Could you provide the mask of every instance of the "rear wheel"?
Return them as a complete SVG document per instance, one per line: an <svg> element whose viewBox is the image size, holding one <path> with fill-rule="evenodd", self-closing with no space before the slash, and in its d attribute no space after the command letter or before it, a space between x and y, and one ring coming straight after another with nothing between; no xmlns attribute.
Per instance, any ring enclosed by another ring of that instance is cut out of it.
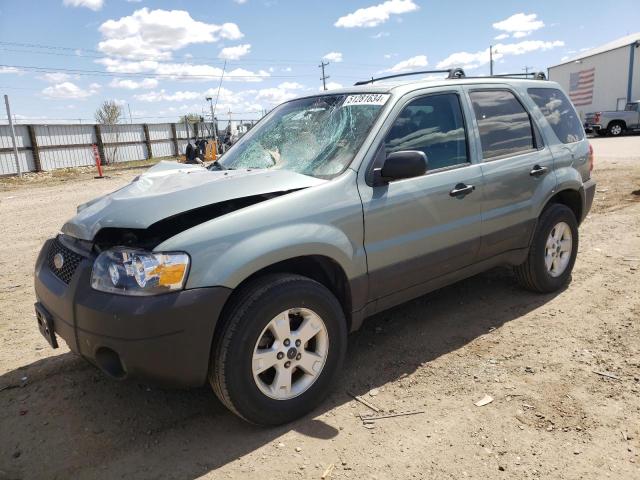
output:
<svg viewBox="0 0 640 480"><path fill-rule="evenodd" d="M214 341L209 378L215 393L228 408L249 422L265 425L276 425L291 421L309 412L325 398L341 366L346 352L346 322L340 304L329 290L317 282L302 276L276 274L263 277L251 282L240 290L223 320L223 329Z"/></svg>
<svg viewBox="0 0 640 480"><path fill-rule="evenodd" d="M565 286L569 281L576 257L578 248L578 225L573 211L563 204L553 204L544 210L539 219L527 260L521 265L514 268L515 273L519 283L527 289L543 293L553 292Z"/></svg>
<svg viewBox="0 0 640 480"><path fill-rule="evenodd" d="M610 135L616 137L614 136L619 136L623 134L624 132L624 127L622 123L618 122L613 122L608 126L607 133Z"/></svg>

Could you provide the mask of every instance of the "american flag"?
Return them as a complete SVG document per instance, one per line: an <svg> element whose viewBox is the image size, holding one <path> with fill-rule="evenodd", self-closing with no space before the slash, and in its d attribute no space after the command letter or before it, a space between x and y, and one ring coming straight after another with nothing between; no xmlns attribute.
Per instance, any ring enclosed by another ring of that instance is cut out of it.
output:
<svg viewBox="0 0 640 480"><path fill-rule="evenodd" d="M571 100L575 106L583 106L592 104L593 92L593 88L595 76L595 68L585 70L582 70L578 72L570 74L570 84L569 95Z"/></svg>

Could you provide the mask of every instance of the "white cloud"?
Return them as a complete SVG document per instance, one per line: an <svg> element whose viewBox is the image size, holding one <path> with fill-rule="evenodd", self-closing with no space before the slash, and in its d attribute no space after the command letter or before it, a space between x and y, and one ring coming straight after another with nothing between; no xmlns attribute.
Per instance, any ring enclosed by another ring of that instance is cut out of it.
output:
<svg viewBox="0 0 640 480"><path fill-rule="evenodd" d="M340 52L330 52L323 56L323 60L326 60L332 62L338 63L343 61L343 54Z"/></svg>
<svg viewBox="0 0 640 480"><path fill-rule="evenodd" d="M71 79L71 76L68 74L60 72L56 72L54 73L47 73L42 76L41 79L52 83L61 83L67 81Z"/></svg>
<svg viewBox="0 0 640 480"><path fill-rule="evenodd" d="M270 107L282 103L295 97L298 95L297 90L303 89L304 86L295 82L284 82L273 88L266 88L258 90L255 99L260 102L265 102Z"/></svg>
<svg viewBox="0 0 640 480"><path fill-rule="evenodd" d="M229 60L237 60L250 52L251 46L250 44L243 44L235 46L223 48L219 53L218 58Z"/></svg>
<svg viewBox="0 0 640 480"><path fill-rule="evenodd" d="M246 0L233 0L235 3L240 4L244 4L248 1Z"/></svg>
<svg viewBox="0 0 640 480"><path fill-rule="evenodd" d="M370 37L374 39L379 39L381 38L390 36L390 33L388 32L382 31L375 34Z"/></svg>
<svg viewBox="0 0 640 480"><path fill-rule="evenodd" d="M544 22L537 19L537 14L533 14L517 13L504 20L494 23L492 27L507 34L512 34L514 38L521 38L526 36L539 29L544 28Z"/></svg>
<svg viewBox="0 0 640 480"><path fill-rule="evenodd" d="M204 99L203 93L192 91L179 91L169 94L163 89L161 90L142 94L134 95L134 98L140 101L147 102L172 101L180 101L191 100L202 97Z"/></svg>
<svg viewBox="0 0 640 480"><path fill-rule="evenodd" d="M363 27L374 27L386 22L393 15L397 15L407 13L418 10L419 6L415 4L413 0L388 0L380 4L360 9L339 18L333 26L346 28Z"/></svg>
<svg viewBox="0 0 640 480"><path fill-rule="evenodd" d="M284 89L295 90L302 89L305 87L301 84L296 82L284 82L280 84L279 84L278 88Z"/></svg>
<svg viewBox="0 0 640 480"><path fill-rule="evenodd" d="M99 84L95 83L90 84L88 89L83 89L71 82L68 81L44 88L41 93L50 98L65 99L84 99L96 93L100 86Z"/></svg>
<svg viewBox="0 0 640 480"><path fill-rule="evenodd" d="M383 71L383 72L398 73L406 72L416 69L414 68L424 67L428 66L428 58L424 55L419 55L410 58L406 60L399 62L392 67Z"/></svg>
<svg viewBox="0 0 640 480"><path fill-rule="evenodd" d="M564 41L552 41L528 40L512 44L498 44L493 47L494 51L493 58L497 61L506 56L515 55L520 55L535 51L543 51L564 46ZM475 52L457 52L452 54L437 64L437 68L442 69L460 67L468 69L473 69L490 62L489 48Z"/></svg>
<svg viewBox="0 0 640 480"><path fill-rule="evenodd" d="M140 81L137 81L129 79L123 79L115 78L110 82L109 86L113 88L119 88L131 90L140 89L150 89L158 87L158 80L151 78L145 78Z"/></svg>
<svg viewBox="0 0 640 480"><path fill-rule="evenodd" d="M183 63L163 63L152 60L131 61L109 58L96 60L96 62L102 64L108 72L117 73L153 73L165 76L168 78L187 81L209 81L219 79L223 72L222 68L216 67L210 65ZM256 72L241 68L237 68L230 71L224 72L224 81L251 82L260 82L271 75L263 69Z"/></svg>
<svg viewBox="0 0 640 480"><path fill-rule="evenodd" d="M503 33L494 37L495 40L502 40L508 38L509 38L509 34L505 33Z"/></svg>
<svg viewBox="0 0 640 480"><path fill-rule="evenodd" d="M19 75L23 73L23 71L15 67L5 66L0 66L0 74L19 74Z"/></svg>
<svg viewBox="0 0 640 480"><path fill-rule="evenodd" d="M326 84L327 90L331 90L343 88L343 85L337 82L327 82ZM324 90L323 86L321 85L319 89L322 90Z"/></svg>
<svg viewBox="0 0 640 480"><path fill-rule="evenodd" d="M151 10L143 8L130 15L116 20L107 20L98 28L104 39L98 45L98 49L105 54L122 56L130 59L143 58L154 60L170 60L172 52L191 44L216 42L221 39L232 40L241 39L243 35L235 23L225 23L221 25L209 24L194 20L186 10Z"/></svg>
<svg viewBox="0 0 640 480"><path fill-rule="evenodd" d="M97 12L99 10L103 7L104 0L63 0L63 4L66 6L77 7L85 7Z"/></svg>

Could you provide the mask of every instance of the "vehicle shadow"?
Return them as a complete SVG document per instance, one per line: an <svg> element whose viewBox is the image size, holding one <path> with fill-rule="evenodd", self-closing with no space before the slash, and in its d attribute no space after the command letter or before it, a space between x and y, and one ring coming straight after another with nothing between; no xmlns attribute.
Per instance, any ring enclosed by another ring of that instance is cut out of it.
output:
<svg viewBox="0 0 640 480"><path fill-rule="evenodd" d="M360 331L350 336L348 357L343 374L330 397L312 414L288 425L275 428L262 428L246 424L225 409L208 387L186 391L150 388L132 381L118 382L105 378L102 373L73 354L68 353L38 361L0 376L0 389L9 385L20 385L23 377L27 377L26 386L0 391L0 469L22 478L68 478L76 476L90 476L94 478L195 478L214 470L259 448L291 430L307 436L328 440L339 435L340 431L324 422L322 414L353 399L346 392L362 394L412 373L421 365L454 351L494 329L548 302L555 295L539 295L519 289L508 269L495 269L420 298L368 319Z"/></svg>

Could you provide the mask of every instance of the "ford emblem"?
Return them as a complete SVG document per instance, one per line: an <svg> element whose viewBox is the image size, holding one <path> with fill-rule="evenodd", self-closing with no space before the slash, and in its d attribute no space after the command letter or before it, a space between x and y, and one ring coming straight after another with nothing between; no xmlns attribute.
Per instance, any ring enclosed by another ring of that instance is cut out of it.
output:
<svg viewBox="0 0 640 480"><path fill-rule="evenodd" d="M59 270L63 268L64 264L64 256L60 253L56 253L53 258L53 262L55 267Z"/></svg>

